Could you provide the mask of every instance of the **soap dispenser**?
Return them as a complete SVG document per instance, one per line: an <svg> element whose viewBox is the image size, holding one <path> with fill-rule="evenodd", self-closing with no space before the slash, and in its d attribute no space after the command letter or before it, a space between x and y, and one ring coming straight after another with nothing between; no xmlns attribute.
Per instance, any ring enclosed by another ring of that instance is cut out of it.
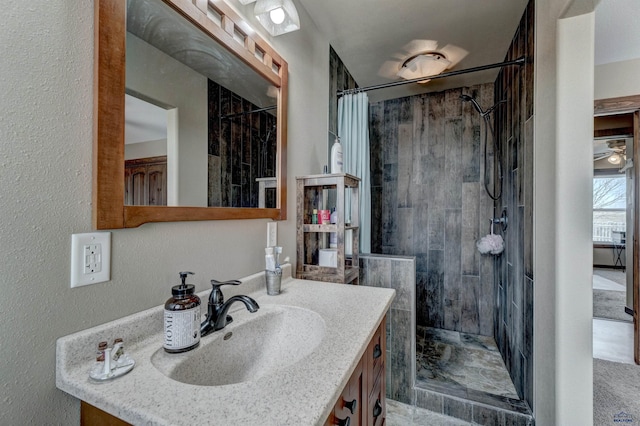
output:
<svg viewBox="0 0 640 426"><path fill-rule="evenodd" d="M201 302L199 297L194 294L195 286L191 284L186 284L187 275L193 275L193 272L180 272L181 284L172 287L172 297L165 302L164 311L164 351L171 353L179 353L188 351L197 347L200 341L200 308Z"/></svg>

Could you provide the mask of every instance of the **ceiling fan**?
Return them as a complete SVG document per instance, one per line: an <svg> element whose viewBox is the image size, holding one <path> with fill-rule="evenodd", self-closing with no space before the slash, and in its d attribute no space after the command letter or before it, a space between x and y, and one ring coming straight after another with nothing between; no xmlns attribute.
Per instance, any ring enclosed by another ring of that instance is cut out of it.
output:
<svg viewBox="0 0 640 426"><path fill-rule="evenodd" d="M594 140L594 155L593 160L596 161L604 159L607 159L610 164L619 164L622 162L626 161L626 141L623 139L614 139L612 140Z"/></svg>

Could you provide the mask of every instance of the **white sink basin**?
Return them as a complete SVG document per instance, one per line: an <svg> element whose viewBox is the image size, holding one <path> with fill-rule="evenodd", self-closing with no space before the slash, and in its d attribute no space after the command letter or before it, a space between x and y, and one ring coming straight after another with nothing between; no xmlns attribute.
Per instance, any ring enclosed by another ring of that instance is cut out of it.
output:
<svg viewBox="0 0 640 426"><path fill-rule="evenodd" d="M314 351L325 335L325 322L319 314L308 309L281 305L265 305L252 314L244 310L232 312L234 321L225 328L203 337L199 347L189 352L178 354L168 354L161 348L153 353L150 361L158 370L171 379L188 384L206 386L219 386L251 381L285 368L301 360Z"/></svg>

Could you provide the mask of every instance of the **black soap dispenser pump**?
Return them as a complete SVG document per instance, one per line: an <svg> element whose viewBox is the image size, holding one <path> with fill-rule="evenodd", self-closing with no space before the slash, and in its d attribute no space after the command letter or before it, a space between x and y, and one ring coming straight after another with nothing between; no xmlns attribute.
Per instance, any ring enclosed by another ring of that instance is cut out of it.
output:
<svg viewBox="0 0 640 426"><path fill-rule="evenodd" d="M194 284L186 284L186 279L188 275L194 275L194 272L179 272L181 284L172 287L172 297L165 302L164 311L164 351L171 353L176 353L185 352L195 348L199 345L200 339L200 309L201 301L199 297L194 294L195 288Z"/></svg>

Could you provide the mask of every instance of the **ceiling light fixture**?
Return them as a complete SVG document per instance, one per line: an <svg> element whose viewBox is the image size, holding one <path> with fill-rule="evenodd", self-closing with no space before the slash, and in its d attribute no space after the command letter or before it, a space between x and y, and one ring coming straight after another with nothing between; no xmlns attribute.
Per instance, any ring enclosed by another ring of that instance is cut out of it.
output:
<svg viewBox="0 0 640 426"><path fill-rule="evenodd" d="M608 157L607 161L612 164L620 164L621 160L621 156L617 153L615 153Z"/></svg>
<svg viewBox="0 0 640 426"><path fill-rule="evenodd" d="M286 16L284 11L281 7L277 7L279 8L274 9L269 12L270 19L274 24L279 25L283 23L285 19Z"/></svg>
<svg viewBox="0 0 640 426"><path fill-rule="evenodd" d="M450 61L441 53L433 51L428 51L412 56L405 60L397 74L397 76L407 80L437 75L441 73L452 65L452 62ZM418 83L425 83L429 81L429 79L424 80Z"/></svg>
<svg viewBox="0 0 640 426"><path fill-rule="evenodd" d="M300 29L300 20L295 6L291 0L257 0L254 9L254 13L259 21L271 35L276 36L290 32L295 31Z"/></svg>
<svg viewBox="0 0 640 426"><path fill-rule="evenodd" d="M253 3L257 0L239 0L239 1L242 5L246 5L252 3Z"/></svg>

